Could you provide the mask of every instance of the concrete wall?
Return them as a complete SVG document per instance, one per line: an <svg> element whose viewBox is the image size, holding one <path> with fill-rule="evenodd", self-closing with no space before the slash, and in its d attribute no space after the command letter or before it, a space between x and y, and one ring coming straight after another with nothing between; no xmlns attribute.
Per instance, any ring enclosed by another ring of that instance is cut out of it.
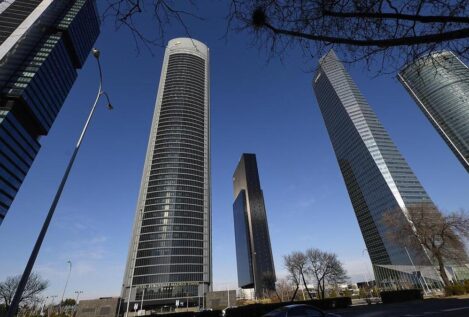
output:
<svg viewBox="0 0 469 317"><path fill-rule="evenodd" d="M78 305L77 312L75 317L115 317L117 313L118 304L120 298L116 297L109 297L105 298L101 298L92 300L80 300Z"/></svg>
<svg viewBox="0 0 469 317"><path fill-rule="evenodd" d="M236 290L231 290L227 291L218 291L210 292L206 294L206 306L207 308L218 309L222 309L226 308L230 306L236 306Z"/></svg>

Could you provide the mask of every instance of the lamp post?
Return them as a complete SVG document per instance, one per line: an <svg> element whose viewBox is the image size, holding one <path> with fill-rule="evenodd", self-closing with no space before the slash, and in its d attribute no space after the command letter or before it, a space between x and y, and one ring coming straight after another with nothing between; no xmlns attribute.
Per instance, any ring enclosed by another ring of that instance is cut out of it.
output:
<svg viewBox="0 0 469 317"><path fill-rule="evenodd" d="M78 300L81 293L82 295L83 291L76 291L73 293L77 294L74 307L73 310L72 315L73 317L73 314L76 310L77 304L78 306Z"/></svg>
<svg viewBox="0 0 469 317"><path fill-rule="evenodd" d="M51 313L51 310L54 310L54 299L58 297L57 295L53 295L49 297L51 297L51 303L49 304L48 315L49 317ZM11 310L11 305L10 308Z"/></svg>
<svg viewBox="0 0 469 317"><path fill-rule="evenodd" d="M18 309L19 303L30 275L36 259L52 218L68 177L85 134L91 119L95 111L96 105L103 94L106 98L108 103L108 107L111 111L112 107L108 94L102 89L102 82L103 80L102 71L99 58L100 54L99 49L93 48L92 53L97 61L99 72L99 89L95 100L74 150L61 181L40 232L26 266L17 288L11 305L7 313L7 317L14 317Z"/></svg>
<svg viewBox="0 0 469 317"><path fill-rule="evenodd" d="M64 297L68 283L71 274L72 264L72 263L69 259L67 262L69 265L69 270L66 281L63 292L60 304L59 312L61 312L63 303L64 301Z"/></svg>

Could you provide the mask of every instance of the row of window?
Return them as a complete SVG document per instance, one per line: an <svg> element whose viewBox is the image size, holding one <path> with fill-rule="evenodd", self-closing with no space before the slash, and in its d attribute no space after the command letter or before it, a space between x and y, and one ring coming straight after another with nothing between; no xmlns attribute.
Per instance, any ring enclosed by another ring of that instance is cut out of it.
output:
<svg viewBox="0 0 469 317"><path fill-rule="evenodd" d="M138 250L151 249L158 248L179 247L195 247L202 248L204 244L204 242L203 241L195 240L185 240L187 239L182 240L172 239L173 240L151 241L140 242L138 246Z"/></svg>
<svg viewBox="0 0 469 317"><path fill-rule="evenodd" d="M204 187L204 182L187 179L175 176L176 177L165 177L168 175L164 175L164 177L158 177L158 175L154 175L156 176L152 176L148 179L150 180L148 184L149 188L153 186L172 185L184 186L188 186L191 187L191 191L195 190L192 188L196 188L203 189Z"/></svg>
<svg viewBox="0 0 469 317"><path fill-rule="evenodd" d="M204 201L203 200L188 198L163 198L161 199L146 199L145 201L145 205L162 204L188 204L199 205L203 205Z"/></svg>
<svg viewBox="0 0 469 317"><path fill-rule="evenodd" d="M182 232L166 232L164 233L159 233L141 234L139 239L141 240L139 241L159 240L166 239L192 239L203 240L203 235L202 233Z"/></svg>
<svg viewBox="0 0 469 317"><path fill-rule="evenodd" d="M181 174L197 175L203 178L204 174L204 172L203 168L181 168L178 167L174 168L152 168L150 172L150 175L156 175L160 173L164 173L168 174L172 173L176 174L183 173Z"/></svg>
<svg viewBox="0 0 469 317"><path fill-rule="evenodd" d="M169 197L174 197L193 198L201 200L205 199L203 194L194 193L192 192L178 191L168 191L170 190L162 191L155 191L154 188L151 190L146 191L148 192L146 197L148 198Z"/></svg>
<svg viewBox="0 0 469 317"><path fill-rule="evenodd" d="M153 265L178 264L203 264L204 258L200 256L158 256L160 257L142 258L136 259L135 264L136 267L146 266Z"/></svg>
<svg viewBox="0 0 469 317"><path fill-rule="evenodd" d="M141 233L145 233L164 232L175 231L196 232L202 233L204 232L204 228L203 226L193 225L170 225L172 226L164 225L158 225L156 226L150 226L142 227L141 229Z"/></svg>
<svg viewBox="0 0 469 317"><path fill-rule="evenodd" d="M204 192L204 188L200 187L200 185L198 186L191 186L175 185L171 185L163 186L160 185L156 186L148 186L147 191L147 192L168 191L188 192L192 193L195 192L201 194L205 193Z"/></svg>
<svg viewBox="0 0 469 317"><path fill-rule="evenodd" d="M182 130L182 132L186 132L188 131L198 133L204 135L205 133L205 126L200 125L199 123L195 124L193 124L190 122L173 122L169 120L167 120L164 122L158 121L158 132L161 128L162 132L164 130L172 129L173 128L178 130Z"/></svg>
<svg viewBox="0 0 469 317"><path fill-rule="evenodd" d="M161 159L161 160L165 160L171 158L175 159L179 159L183 158L190 159L201 162L204 162L204 156L199 154L197 155L192 154L194 153L190 153L183 151L176 151L178 152L170 151L160 152L153 153L152 162L156 163L157 162Z"/></svg>
<svg viewBox="0 0 469 317"><path fill-rule="evenodd" d="M181 217L171 218L166 217L162 218L156 218L146 219L142 221L142 226L157 225L166 225L183 224L194 225L198 225L202 226L204 222L203 223L203 219L189 218L185 218Z"/></svg>
<svg viewBox="0 0 469 317"><path fill-rule="evenodd" d="M202 256L204 251L203 249L195 248L169 248L165 249L153 249L141 250L137 251L137 258L153 257L158 256L170 256L179 255L198 256Z"/></svg>
<svg viewBox="0 0 469 317"><path fill-rule="evenodd" d="M179 213L180 211L197 212L201 213L204 212L204 206L200 205L196 205L176 204L171 205L167 204L161 204L157 205L146 205L144 208L144 212L155 211L160 211L169 212L174 211L175 213Z"/></svg>
<svg viewBox="0 0 469 317"><path fill-rule="evenodd" d="M134 276L145 275L155 274L182 273L203 273L203 265L193 264L177 264L175 265L162 265L154 266L140 267L136 267L134 271Z"/></svg>
<svg viewBox="0 0 469 317"><path fill-rule="evenodd" d="M176 210L178 211L171 210L166 210L157 211L149 212L144 212L143 217L143 219L148 219L162 217L170 218L175 217L190 218L203 219L204 215L204 213L203 212L191 211L186 211Z"/></svg>
<svg viewBox="0 0 469 317"><path fill-rule="evenodd" d="M186 116L182 117L178 116L166 115L161 115L159 119L159 124L163 124L168 123L171 125L176 124L180 124L189 125L203 129L204 127L204 122L202 121L193 119Z"/></svg>
<svg viewBox="0 0 469 317"><path fill-rule="evenodd" d="M133 277L133 285L156 283L180 282L186 282L192 281L196 282L203 281L203 273L175 273L171 274L165 273L166 274L159 275L137 276Z"/></svg>
<svg viewBox="0 0 469 317"><path fill-rule="evenodd" d="M198 138L191 135L187 135L187 137L181 136L182 135L167 134L167 135L159 133L155 142L155 146L166 145L173 145L175 144L189 146L189 147L196 146L201 149L204 149L205 145L203 138L197 139Z"/></svg>
<svg viewBox="0 0 469 317"><path fill-rule="evenodd" d="M150 183L155 180L176 180L181 183L183 183L194 184L198 182L199 186L204 186L204 178L202 177L189 174L164 174L160 173L156 175L150 175L149 179ZM191 182L193 183L188 183Z"/></svg>

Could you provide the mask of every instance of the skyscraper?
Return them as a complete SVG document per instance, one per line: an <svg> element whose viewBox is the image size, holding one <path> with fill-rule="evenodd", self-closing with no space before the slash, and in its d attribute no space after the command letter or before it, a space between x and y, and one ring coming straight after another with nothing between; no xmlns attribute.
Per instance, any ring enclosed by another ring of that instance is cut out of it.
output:
<svg viewBox="0 0 469 317"><path fill-rule="evenodd" d="M416 267L428 281L438 281L439 277L429 257L423 248L405 248L389 240L387 232L394 229L386 226L382 219L383 214L390 210L401 210L403 218L408 206L424 203L432 204L431 200L418 180L396 147L371 108L334 53L332 50L320 59L320 64L313 81L313 87L321 111L358 221L373 267L377 281L384 287L394 283L417 283L414 274Z"/></svg>
<svg viewBox="0 0 469 317"><path fill-rule="evenodd" d="M2 222L34 159L40 148L39 138L48 133L77 76L77 69L82 67L99 33L100 21L94 0L47 1L33 0L13 0L0 3L0 173L0 223Z"/></svg>
<svg viewBox="0 0 469 317"><path fill-rule="evenodd" d="M122 290L122 296L126 304L125 310L137 303L147 309L165 305L174 306L176 302L191 306L200 304L204 293L210 289L212 280L211 261L210 141L209 66L209 50L206 45L196 40L188 38L177 38L170 41L166 47L140 190Z"/></svg>
<svg viewBox="0 0 469 317"><path fill-rule="evenodd" d="M254 288L256 297L260 298L268 296L271 291L275 290L275 283L276 279L266 212L263 194L260 184L256 158L255 154L243 154L240 160L233 176L234 195L235 200L233 206L236 247L238 282L239 287L244 288Z"/></svg>
<svg viewBox="0 0 469 317"><path fill-rule="evenodd" d="M422 57L406 67L398 74L398 78L416 102L419 107L448 145L467 171L469 172L469 69L455 54L449 51L442 51L444 52L433 53L429 56Z"/></svg>

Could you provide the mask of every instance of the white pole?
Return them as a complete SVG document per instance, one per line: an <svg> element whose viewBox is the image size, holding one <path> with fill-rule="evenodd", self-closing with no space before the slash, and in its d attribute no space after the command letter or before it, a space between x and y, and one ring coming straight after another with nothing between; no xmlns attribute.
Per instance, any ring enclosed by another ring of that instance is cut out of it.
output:
<svg viewBox="0 0 469 317"><path fill-rule="evenodd" d="M69 265L69 270L66 281L63 292L59 308L59 313L61 312L64 299L64 297L69 280L71 274L72 264L72 263L69 259L67 262Z"/></svg>
<svg viewBox="0 0 469 317"><path fill-rule="evenodd" d="M127 303L126 312L125 317L128 317L128 314L130 306L131 293L132 289L132 280L129 288L129 293Z"/></svg>
<svg viewBox="0 0 469 317"><path fill-rule="evenodd" d="M143 292L141 301L141 305L140 309L143 310L143 303L145 292L145 288L143 288Z"/></svg>

